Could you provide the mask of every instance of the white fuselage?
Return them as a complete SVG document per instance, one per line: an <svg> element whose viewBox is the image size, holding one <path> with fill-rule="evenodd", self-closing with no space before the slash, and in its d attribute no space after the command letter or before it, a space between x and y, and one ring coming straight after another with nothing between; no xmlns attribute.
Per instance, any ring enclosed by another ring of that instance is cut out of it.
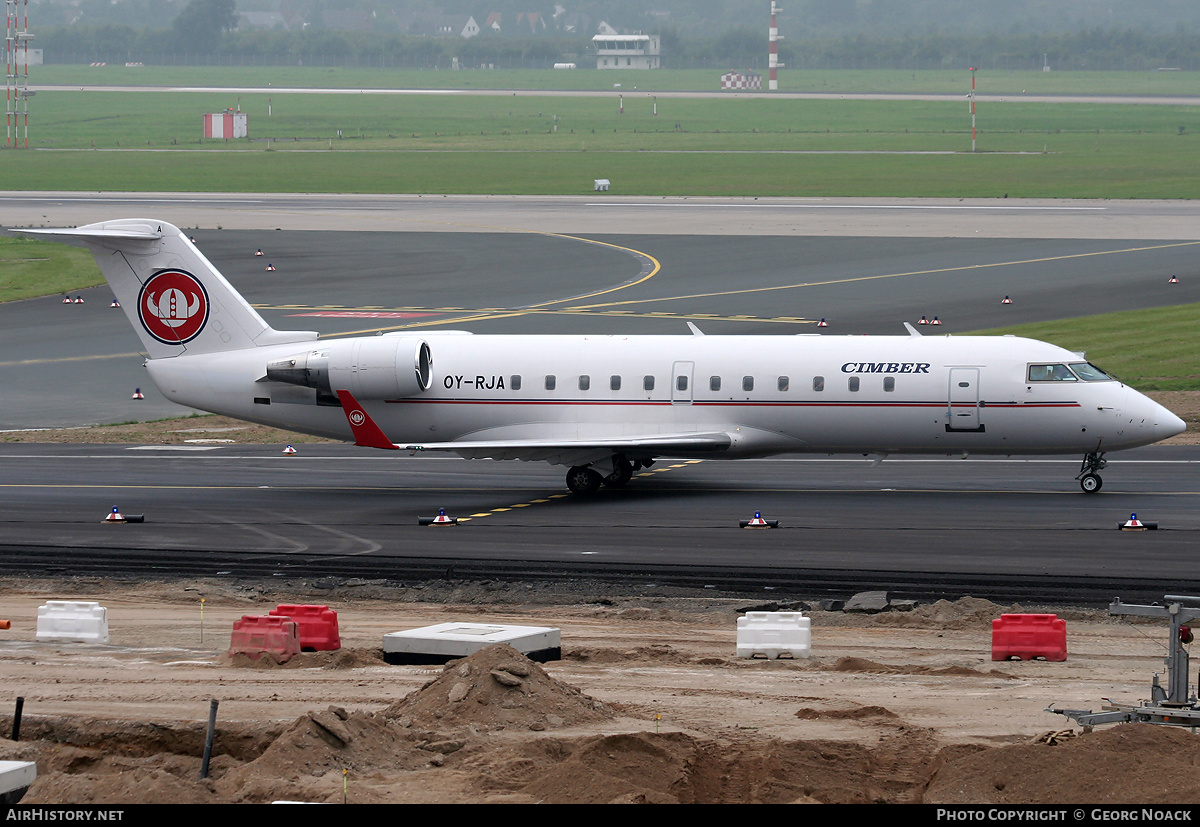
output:
<svg viewBox="0 0 1200 827"><path fill-rule="evenodd" d="M1029 365L1080 363L1082 357L1047 343L1013 337L877 336L592 336L480 335L446 332L373 337L368 340L427 341L434 365L429 389L394 398L357 398L390 440L400 443L529 438L586 439L722 431L732 436L725 458L799 452L1047 454L1100 452L1148 444L1180 431L1183 423L1167 410L1118 381L1030 381ZM267 362L349 340L329 339L316 343L287 344L148 361L151 376L167 398L189 406L293 430L342 439L352 438L344 413L336 404L319 404L316 389L264 380Z"/></svg>

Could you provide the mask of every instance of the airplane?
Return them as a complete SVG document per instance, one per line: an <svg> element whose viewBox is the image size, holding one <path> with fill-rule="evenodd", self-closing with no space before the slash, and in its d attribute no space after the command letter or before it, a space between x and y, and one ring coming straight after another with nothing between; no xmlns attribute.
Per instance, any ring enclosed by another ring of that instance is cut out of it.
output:
<svg viewBox="0 0 1200 827"><path fill-rule="evenodd" d="M372 336L321 339L317 332L272 329L175 225L152 219L119 219L68 229L20 230L89 248L141 340L150 377L166 398L186 406L275 427L348 441L367 447L416 453L447 452L464 457L542 461L568 468L565 485L577 495L624 485L660 457L731 459L801 453L887 455L897 454L1032 455L1082 453L1077 481L1087 494L1100 491L1106 453L1150 444L1186 430L1180 417L1086 361L1083 354L1018 336L923 336L907 322L907 336L705 335L694 325L683 335L479 335L464 331L404 331Z"/></svg>

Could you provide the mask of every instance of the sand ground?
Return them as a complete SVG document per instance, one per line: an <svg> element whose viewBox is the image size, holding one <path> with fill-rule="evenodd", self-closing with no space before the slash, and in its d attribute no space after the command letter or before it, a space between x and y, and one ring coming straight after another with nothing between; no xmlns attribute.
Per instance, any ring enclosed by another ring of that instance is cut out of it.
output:
<svg viewBox="0 0 1200 827"><path fill-rule="evenodd" d="M1189 731L1148 725L1103 727L1086 734L1046 706L1099 709L1107 699L1134 704L1148 697L1151 675L1163 669L1166 623L1113 618L1098 610L1057 610L1068 626L1068 660L991 661L991 620L1006 611L1052 611L967 598L872 616L812 610L812 657L771 660L735 658L737 601L678 594L623 596L599 584L558 595L520 585L432 583L416 589L362 582L338 584L45 580L0 579L0 616L13 624L0 634L0 684L25 700L20 741L0 741L0 760L35 760L39 777L21 803L217 803L292 800L363 803L442 802L662 802L1189 803L1200 797L1200 743ZM539 666L497 647L447 666L389 666L380 657L383 633L449 621L553 626L562 630L563 659ZM301 654L282 666L227 654L235 619L296 602L328 604L338 612L342 649ZM97 600L108 609L108 644L36 642L37 607L50 599ZM199 778L204 728L212 698L219 701L215 750L208 779ZM11 732L11 708L0 715L0 734Z"/></svg>

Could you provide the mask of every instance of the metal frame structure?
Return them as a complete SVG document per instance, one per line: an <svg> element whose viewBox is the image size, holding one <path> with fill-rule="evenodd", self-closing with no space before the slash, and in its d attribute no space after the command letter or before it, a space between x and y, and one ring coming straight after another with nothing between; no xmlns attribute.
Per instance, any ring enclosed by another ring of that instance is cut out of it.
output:
<svg viewBox="0 0 1200 827"><path fill-rule="evenodd" d="M28 30L28 0L6 0L6 32L5 41L6 63L6 148L20 148L22 144L21 126L22 116L24 121L23 147L28 149L28 101L35 93L28 89L28 59L29 43L34 37Z"/></svg>
<svg viewBox="0 0 1200 827"><path fill-rule="evenodd" d="M1154 674L1151 686L1151 699L1137 706L1110 703L1102 711L1058 709L1048 706L1047 711L1058 713L1074 720L1089 731L1095 724L1122 723L1146 723L1195 728L1200 725L1200 706L1196 694L1190 693L1188 676L1189 658L1185 645L1192 641L1192 633L1187 624L1200 618L1200 596L1165 595L1165 605L1128 605L1115 598L1108 608L1111 615L1153 617L1167 617L1170 622L1168 656L1164 659L1168 670L1168 684L1166 690L1161 686L1158 673Z"/></svg>

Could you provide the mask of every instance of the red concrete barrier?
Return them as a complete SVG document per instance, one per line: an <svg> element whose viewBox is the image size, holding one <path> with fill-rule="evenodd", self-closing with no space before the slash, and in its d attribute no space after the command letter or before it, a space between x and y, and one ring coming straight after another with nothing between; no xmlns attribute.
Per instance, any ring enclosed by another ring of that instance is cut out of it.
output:
<svg viewBox="0 0 1200 827"><path fill-rule="evenodd" d="M300 605L282 604L268 614L272 616L290 617L299 627L300 647L306 651L327 651L340 649L340 640L337 614L326 605Z"/></svg>
<svg viewBox="0 0 1200 827"><path fill-rule="evenodd" d="M1014 657L1023 660L1041 657L1048 661L1065 661L1067 656L1066 643L1066 622L1053 614L1006 614L992 622L992 661L1003 661Z"/></svg>
<svg viewBox="0 0 1200 827"><path fill-rule="evenodd" d="M245 654L255 659L269 655L276 663L285 663L301 651L297 624L288 617L258 616L244 616L238 621L234 621L229 654Z"/></svg>

